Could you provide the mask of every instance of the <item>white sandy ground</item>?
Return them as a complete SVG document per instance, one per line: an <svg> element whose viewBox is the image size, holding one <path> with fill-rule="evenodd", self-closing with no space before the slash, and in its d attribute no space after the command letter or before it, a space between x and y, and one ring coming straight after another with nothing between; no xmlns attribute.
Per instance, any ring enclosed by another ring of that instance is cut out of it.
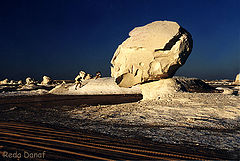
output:
<svg viewBox="0 0 240 161"><path fill-rule="evenodd" d="M4 92L0 93L0 97L11 96L26 96L41 95L48 94L49 91L44 89L36 89L38 90L23 91L14 91Z"/></svg>
<svg viewBox="0 0 240 161"><path fill-rule="evenodd" d="M104 77L106 78L101 78L94 80L95 79L87 80L83 82L84 86L80 88L78 86L77 90L75 90L75 86L74 84L68 85L60 85L50 91L50 93L55 94L74 95L90 95L117 94L141 94L141 91L139 87L137 86L135 86L131 88L122 88L118 86L112 77Z"/></svg>
<svg viewBox="0 0 240 161"><path fill-rule="evenodd" d="M84 81L83 84L84 86L80 88L78 87L76 91L75 89L75 85L76 84L72 83L57 85L56 87L49 91L44 89L36 89L39 88L44 87L43 85L39 86L31 85L33 86L28 86L26 85L14 91L2 92L0 93L0 97L3 96L13 96L30 95L28 96L35 95L39 95L46 94L51 93L49 94L66 95L99 95L126 94L141 94L141 89L137 86L135 86L131 88L122 88L118 86L112 77L106 77L104 78L100 78L95 80L93 79Z"/></svg>
<svg viewBox="0 0 240 161"><path fill-rule="evenodd" d="M92 123L86 125L76 126L76 128L95 130L102 133L125 137L131 137L140 136L149 138L155 141L178 144L193 143L196 145L204 145L216 148L238 151L240 152L240 96L231 95L227 95L220 93L197 93L177 92L166 95L162 95L159 100L145 101L141 101L134 103L129 103L114 105L103 105L77 108L68 113L72 118L82 120L90 120ZM113 78L102 78L100 79L87 81L85 86L76 90L74 84L59 85L49 93L58 94L81 95L110 94L137 94L141 93L140 89L138 86L131 88L121 88L116 85ZM36 89L38 90L4 92L0 94L0 96L5 95L9 96L45 94L49 91L41 89ZM239 85L235 88L239 89Z"/></svg>
<svg viewBox="0 0 240 161"><path fill-rule="evenodd" d="M100 78L96 80L93 79L84 81L83 84L84 86L81 88L78 87L76 91L75 88L75 84L73 83L64 84L56 85L27 85L16 87L18 86L12 86L13 91L6 91L0 92L0 97L3 96L11 96L30 95L28 96L35 95L41 95L51 93L49 94L66 95L99 95L126 94L141 94L141 90L139 86L138 85L134 86L131 88L127 88L119 87L116 83L114 79L115 78L107 77L103 77L105 78ZM233 89L225 88L220 87L218 88L224 90L226 94L231 93L231 91L236 90L234 91L239 90L239 86L235 86ZM161 87L161 91L165 91L169 92L169 88L165 84L165 88ZM190 80L193 78L184 78L178 77L178 81L182 81L182 79ZM4 86L0 86L0 90L4 89L6 87ZM51 91L50 88L54 88ZM8 87L10 86L5 86Z"/></svg>
<svg viewBox="0 0 240 161"><path fill-rule="evenodd" d="M95 130L99 132L119 136L129 137L137 135L149 138L155 141L178 144L193 143L196 145L205 145L213 148L217 148L238 151L240 150L240 96L226 95L219 93L189 93L177 92L179 93L172 94L158 100L150 101L141 101L134 103L129 103L114 105L106 105L77 108L73 110L69 113L72 118L79 119L85 119L94 121L99 123L85 126L80 128L85 128Z"/></svg>

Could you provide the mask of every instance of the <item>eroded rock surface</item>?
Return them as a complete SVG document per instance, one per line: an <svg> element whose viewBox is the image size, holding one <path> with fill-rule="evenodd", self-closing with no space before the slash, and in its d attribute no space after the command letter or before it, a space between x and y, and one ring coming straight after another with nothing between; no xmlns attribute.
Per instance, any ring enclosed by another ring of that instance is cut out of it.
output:
<svg viewBox="0 0 240 161"><path fill-rule="evenodd" d="M140 86L142 92L143 98L143 100L155 100L160 99L171 96L172 95L178 92L184 92L211 93L218 93L218 90L217 90L213 87L205 83L201 80L197 78L196 78L175 77L172 78L162 79L161 80L145 83L141 85Z"/></svg>
<svg viewBox="0 0 240 161"><path fill-rule="evenodd" d="M34 84L34 80L32 78L28 77L27 77L25 81L27 86L28 85Z"/></svg>
<svg viewBox="0 0 240 161"><path fill-rule="evenodd" d="M236 76L235 82L236 84L240 84L240 74L239 72Z"/></svg>
<svg viewBox="0 0 240 161"><path fill-rule="evenodd" d="M130 32L129 35L130 37L124 41L121 45L119 45L112 59L111 76L116 78L117 84L121 87L130 87L137 84L152 80L158 80L162 78L168 78L173 76L179 67L183 65L191 52L193 42L190 33L189 33L175 22L167 21L156 21L141 27L137 27Z"/></svg>
<svg viewBox="0 0 240 161"><path fill-rule="evenodd" d="M172 94L173 93L181 91L182 87L181 84L177 83L177 81L171 78L167 78L169 79L164 79L157 81L152 82L143 84L139 87L141 87L142 94L143 96L143 100L159 99L163 97L165 97Z"/></svg>
<svg viewBox="0 0 240 161"><path fill-rule="evenodd" d="M124 94L141 94L141 91L139 87L135 86L131 88L122 88L118 86L112 77L103 77L105 78L91 79L82 81L82 87L75 90L75 84L71 83L57 86L50 91L49 93L53 94L64 95L101 95Z"/></svg>
<svg viewBox="0 0 240 161"><path fill-rule="evenodd" d="M47 76L43 76L43 81L40 83L43 85L47 85L51 84L52 80L51 78Z"/></svg>
<svg viewBox="0 0 240 161"><path fill-rule="evenodd" d="M9 80L7 79L3 79L5 80L0 81L0 84L8 84L9 82Z"/></svg>

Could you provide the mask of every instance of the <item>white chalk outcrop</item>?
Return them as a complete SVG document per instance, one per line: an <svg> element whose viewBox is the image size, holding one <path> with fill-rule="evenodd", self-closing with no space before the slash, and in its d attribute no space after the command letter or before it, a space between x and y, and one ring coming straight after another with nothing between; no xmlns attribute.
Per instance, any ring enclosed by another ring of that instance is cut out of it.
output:
<svg viewBox="0 0 240 161"><path fill-rule="evenodd" d="M88 80L92 78L91 74L86 74L85 79L86 80Z"/></svg>
<svg viewBox="0 0 240 161"><path fill-rule="evenodd" d="M7 79L3 79L5 80L0 81L0 85L3 84L8 84L9 82L9 80Z"/></svg>
<svg viewBox="0 0 240 161"><path fill-rule="evenodd" d="M159 99L163 97L167 97L167 96L172 94L173 93L181 91L181 86L175 79L169 78L168 79L164 79L157 81L155 81L147 83L140 85L141 91L142 91L143 99L144 100Z"/></svg>
<svg viewBox="0 0 240 161"><path fill-rule="evenodd" d="M236 78L234 83L236 84L240 84L240 74L239 72L236 76Z"/></svg>
<svg viewBox="0 0 240 161"><path fill-rule="evenodd" d="M150 82L142 84L140 86L142 93L143 96L143 100L154 100L161 99L167 97L172 97L170 96L178 92L188 92L207 93L214 93L218 91L213 87L207 84L201 80L197 78L176 77L175 77L171 78L163 79L156 81Z"/></svg>
<svg viewBox="0 0 240 161"><path fill-rule="evenodd" d="M75 85L73 84L64 84L57 86L48 93L50 93L54 94L79 95L91 95L118 94L141 94L141 92L140 88L135 86L131 88L127 88L119 87L114 80L114 78L106 77L105 78L101 78L95 79L86 80L82 82L83 86L83 87L75 89Z"/></svg>
<svg viewBox="0 0 240 161"><path fill-rule="evenodd" d="M32 78L28 77L27 77L25 81L27 86L28 85L34 84L34 80Z"/></svg>
<svg viewBox="0 0 240 161"><path fill-rule="evenodd" d="M48 85L52 83L52 79L51 78L47 76L43 76L43 81L40 83L43 85Z"/></svg>
<svg viewBox="0 0 240 161"><path fill-rule="evenodd" d="M158 80L164 78L168 78L173 76L179 67L183 65L191 52L193 43L190 33L189 33L175 22L167 21L156 21L141 27L137 27L129 33L130 37L124 41L121 45L119 45L111 61L112 66L111 69L111 76L116 78L117 84L121 87L130 87L134 85L148 81L154 80Z"/></svg>
<svg viewBox="0 0 240 161"><path fill-rule="evenodd" d="M12 85L15 84L17 83L13 80L12 80L8 83Z"/></svg>
<svg viewBox="0 0 240 161"><path fill-rule="evenodd" d="M81 82L85 80L91 79L91 75L86 73L87 72L81 71L80 71L78 75L75 77L75 81L77 82Z"/></svg>
<svg viewBox="0 0 240 161"><path fill-rule="evenodd" d="M23 84L22 80L20 80L19 79L18 84Z"/></svg>

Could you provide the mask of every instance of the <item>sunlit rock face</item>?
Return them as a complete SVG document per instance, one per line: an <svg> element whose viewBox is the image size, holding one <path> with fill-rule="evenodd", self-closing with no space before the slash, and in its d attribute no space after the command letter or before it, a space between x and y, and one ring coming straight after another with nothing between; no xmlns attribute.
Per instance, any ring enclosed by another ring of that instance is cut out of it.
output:
<svg viewBox="0 0 240 161"><path fill-rule="evenodd" d="M235 82L236 84L240 84L240 74L239 72L236 76Z"/></svg>
<svg viewBox="0 0 240 161"><path fill-rule="evenodd" d="M19 79L18 84L23 84L22 80L20 80Z"/></svg>
<svg viewBox="0 0 240 161"><path fill-rule="evenodd" d="M35 83L34 82L34 80L32 78L28 77L27 77L25 81L27 86L28 85Z"/></svg>
<svg viewBox="0 0 240 161"><path fill-rule="evenodd" d="M93 77L89 74L86 74L85 80L88 80L92 78Z"/></svg>
<svg viewBox="0 0 240 161"><path fill-rule="evenodd" d="M145 100L160 99L162 97L168 96L168 95L176 92L181 91L182 87L180 83L177 82L177 80L171 78L165 79L164 79L157 81L147 83L140 85L143 97L143 100Z"/></svg>
<svg viewBox="0 0 240 161"><path fill-rule="evenodd" d="M15 82L16 81L12 80L8 83L11 84L15 84Z"/></svg>
<svg viewBox="0 0 240 161"><path fill-rule="evenodd" d="M81 81L85 80L86 74L84 71L80 71L78 75L75 77L75 81Z"/></svg>
<svg viewBox="0 0 240 161"><path fill-rule="evenodd" d="M121 45L119 45L113 56L111 63L112 64L111 71L111 76L116 78L117 84L121 87L130 87L134 85L148 81L155 80L159 80L162 78L168 78L173 76L179 67L183 65L187 59L192 50L193 42L190 33L189 33L175 22L167 21L156 21L141 27L137 27L130 32L129 35L130 37L124 41Z"/></svg>
<svg viewBox="0 0 240 161"><path fill-rule="evenodd" d="M0 81L0 85L3 84L8 84L9 82L9 80L7 79L3 79L5 80Z"/></svg>
<svg viewBox="0 0 240 161"><path fill-rule="evenodd" d="M163 79L156 81L154 81L146 83L139 85L141 89L143 97L143 100L145 100L160 99L170 97L175 94L181 92L201 93L214 93L218 92L218 90L199 79L197 78L176 77L174 77L172 78ZM223 94L227 94L226 92Z"/></svg>
<svg viewBox="0 0 240 161"><path fill-rule="evenodd" d="M52 83L52 79L51 78L47 76L43 76L43 81L40 83L43 85L48 85Z"/></svg>

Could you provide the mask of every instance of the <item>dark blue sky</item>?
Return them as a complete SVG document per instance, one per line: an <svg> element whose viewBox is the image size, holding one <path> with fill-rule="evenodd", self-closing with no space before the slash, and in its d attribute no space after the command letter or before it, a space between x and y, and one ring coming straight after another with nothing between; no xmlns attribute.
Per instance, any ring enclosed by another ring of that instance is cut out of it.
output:
<svg viewBox="0 0 240 161"><path fill-rule="evenodd" d="M238 0L137 0L39 0L0 0L0 79L8 78L11 79L24 79L29 76L39 79L45 74L55 79L73 79L81 69L93 74L98 70L102 71L104 76L110 76L110 61L117 47L128 37L128 33L135 27L144 25L153 21L162 20L176 21L191 33L194 41L194 47L192 52L185 65L178 70L177 75L207 79L222 79L224 78L233 79L240 70L240 1Z"/></svg>

